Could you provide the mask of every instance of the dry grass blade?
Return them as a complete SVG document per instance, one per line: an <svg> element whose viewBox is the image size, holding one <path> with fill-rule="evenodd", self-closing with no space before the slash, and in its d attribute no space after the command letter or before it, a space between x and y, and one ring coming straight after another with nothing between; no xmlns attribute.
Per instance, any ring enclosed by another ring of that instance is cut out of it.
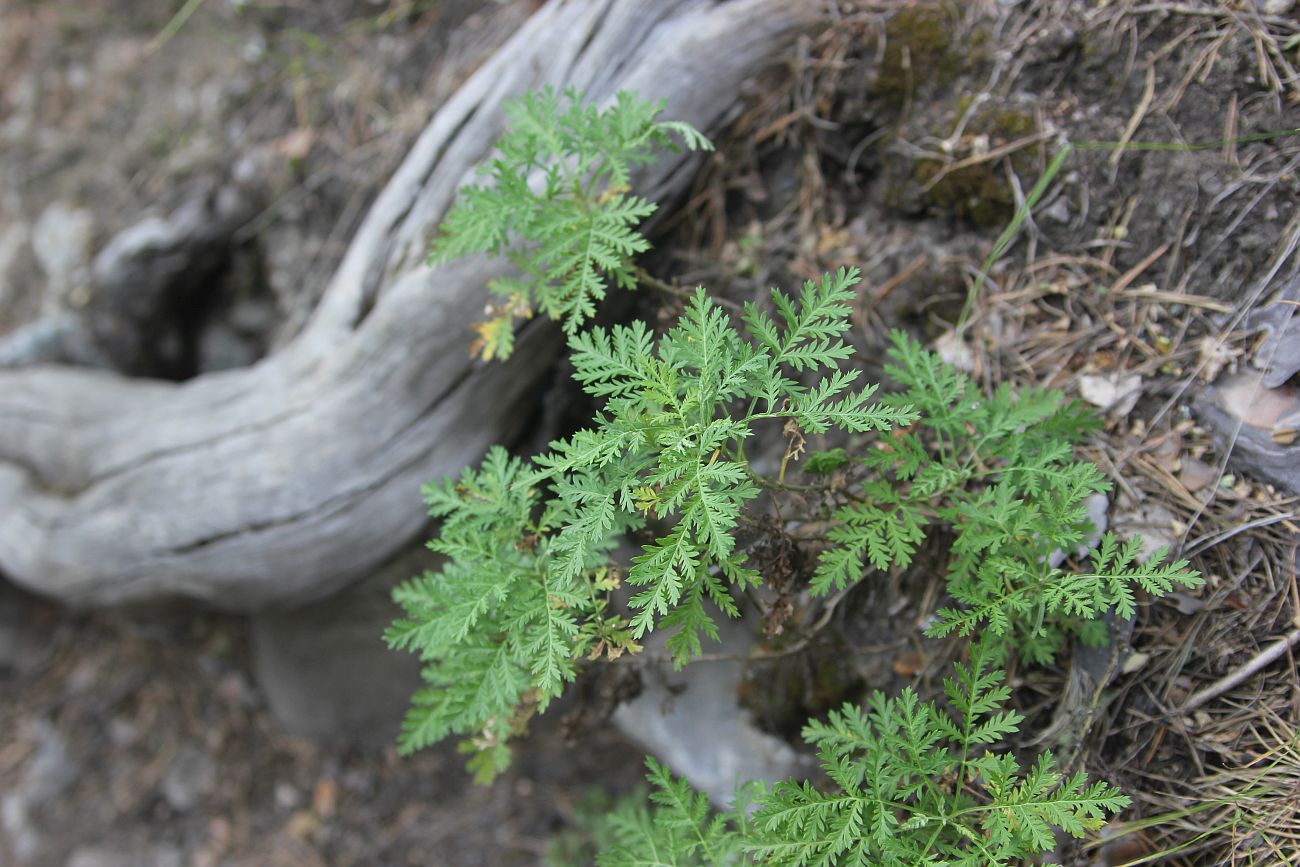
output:
<svg viewBox="0 0 1300 867"><path fill-rule="evenodd" d="M1150 107L1155 95L1155 66L1148 66L1147 68L1143 94L1120 138L1118 145L1109 158L1113 181L1119 162L1122 157L1126 148L1144 119Z"/></svg>
<svg viewBox="0 0 1300 867"><path fill-rule="evenodd" d="M1124 295L1135 299L1167 304L1180 304L1190 307L1196 307L1219 313L1229 313L1235 310L1233 306L1216 299L1175 292L1157 290L1154 286L1145 285L1125 290Z"/></svg>
<svg viewBox="0 0 1300 867"><path fill-rule="evenodd" d="M1118 293L1123 291L1138 277L1169 251L1170 244L1167 242L1162 244L1121 276L1110 289L1111 293Z"/></svg>
<svg viewBox="0 0 1300 867"><path fill-rule="evenodd" d="M1193 780L1191 789L1200 793L1197 806L1156 817L1153 827L1143 822L1164 845L1140 860L1128 861L1128 865L1156 862L1177 851L1185 855L1200 853L1219 860L1188 862L1295 867L1300 864L1300 735L1295 725L1268 709L1240 731L1241 759ZM1174 843L1176 839L1195 842Z"/></svg>
<svg viewBox="0 0 1300 867"><path fill-rule="evenodd" d="M1053 135L1049 130L1034 133L980 153L946 164L922 186L922 191L930 191L952 173L960 170L1005 157L1050 139Z"/></svg>
<svg viewBox="0 0 1300 867"><path fill-rule="evenodd" d="M967 326L971 312L982 287L992 267L1009 247L1037 203L1060 171L1072 149L1067 143L1055 156L1044 172L1038 179L1026 197L1024 203L1018 207L1012 219L997 240L980 268L977 278L970 288L966 302L958 321L957 330L958 335L962 334Z"/></svg>

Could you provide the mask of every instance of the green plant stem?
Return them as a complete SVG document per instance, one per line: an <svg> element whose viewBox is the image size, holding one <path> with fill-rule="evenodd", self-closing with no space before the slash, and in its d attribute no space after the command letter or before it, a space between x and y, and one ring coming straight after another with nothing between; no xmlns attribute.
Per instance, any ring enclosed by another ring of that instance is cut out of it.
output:
<svg viewBox="0 0 1300 867"><path fill-rule="evenodd" d="M635 270L637 282L642 283L651 288L689 302L693 295L691 291L675 286L654 276L643 267L638 265ZM743 312L742 306L728 299L710 293L708 297L712 301L734 312Z"/></svg>
<svg viewBox="0 0 1300 867"><path fill-rule="evenodd" d="M963 335L968 324L968 320L980 291L992 267L1010 245L1022 226L1027 220L1032 210L1056 176L1071 151L1071 145L1067 142L1055 156L1043 174L1038 179L1023 202L1017 209L1011 221L1001 234L983 263L969 292L958 320L956 331L959 338Z"/></svg>
<svg viewBox="0 0 1300 867"><path fill-rule="evenodd" d="M188 0L172 17L160 32L151 40L146 49L147 54L155 53L168 43L173 36L180 30L199 7L203 4L204 0Z"/></svg>

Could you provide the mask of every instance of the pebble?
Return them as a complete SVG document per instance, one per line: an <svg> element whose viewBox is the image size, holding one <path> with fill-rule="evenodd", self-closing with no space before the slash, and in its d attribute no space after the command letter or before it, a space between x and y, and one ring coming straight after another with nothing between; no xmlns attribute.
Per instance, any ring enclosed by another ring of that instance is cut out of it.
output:
<svg viewBox="0 0 1300 867"><path fill-rule="evenodd" d="M1296 0L1257 0L1257 5L1260 12L1266 15L1270 15L1279 16L1284 15L1292 11L1296 4Z"/></svg>
<svg viewBox="0 0 1300 867"><path fill-rule="evenodd" d="M176 754L162 778L160 786L163 797L170 807L177 812L187 812L199 804L214 788L216 776L212 761L207 752L188 744Z"/></svg>
<svg viewBox="0 0 1300 867"><path fill-rule="evenodd" d="M42 804L59 796L72 786L80 775L80 768L72 761L61 735L45 720L36 720L30 736L36 741L35 753L18 785L0 800L0 825L8 842L9 850L21 865L35 858L41 848L41 835L32 819L32 812Z"/></svg>
<svg viewBox="0 0 1300 867"><path fill-rule="evenodd" d="M38 720L34 727L36 750L19 787L19 792L29 806L36 807L61 795L73 785L80 775L81 768L74 762L68 751L62 735L44 720Z"/></svg>
<svg viewBox="0 0 1300 867"><path fill-rule="evenodd" d="M73 851L65 863L67 867L182 867L184 860L180 850L171 846L159 846L140 852L126 852L100 847L82 847Z"/></svg>
<svg viewBox="0 0 1300 867"><path fill-rule="evenodd" d="M1109 500L1104 493L1095 493L1087 497L1084 504L1091 527L1083 543L1078 546L1072 555L1077 559L1086 558L1089 552L1098 546L1109 524ZM1055 569L1066 559L1067 552L1057 548L1049 557L1049 565Z"/></svg>
<svg viewBox="0 0 1300 867"><path fill-rule="evenodd" d="M76 285L88 279L94 221L90 210L75 207L63 201L55 201L44 210L33 227L31 238L32 248L49 282L50 290L47 295L60 301L65 299Z"/></svg>
<svg viewBox="0 0 1300 867"><path fill-rule="evenodd" d="M1043 211L1043 216L1065 225L1071 221L1071 214L1068 202L1063 198L1059 198L1049 207Z"/></svg>
<svg viewBox="0 0 1300 867"><path fill-rule="evenodd" d="M10 793L0 800L0 826L3 830L10 851L19 863L26 863L34 857L40 847L40 838L30 820L27 803L19 793Z"/></svg>

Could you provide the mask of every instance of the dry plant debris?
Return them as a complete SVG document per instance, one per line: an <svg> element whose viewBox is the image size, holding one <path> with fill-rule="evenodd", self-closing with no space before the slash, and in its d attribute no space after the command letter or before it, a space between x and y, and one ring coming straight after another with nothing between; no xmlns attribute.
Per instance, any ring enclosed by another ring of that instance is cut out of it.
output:
<svg viewBox="0 0 1300 867"><path fill-rule="evenodd" d="M1105 400L1105 426L1087 452L1115 484L1111 521L1127 517L1174 542L1208 578L1204 589L1144 607L1133 624L1114 623L1115 655L1017 675L1015 696L1030 731L1135 797L1136 806L1088 851L1061 853L1074 864L1300 864L1300 679L1295 675L1300 604L1296 575L1300 497L1228 465L1230 446L1191 411L1196 393L1252 365L1258 337L1244 325L1300 267L1300 137L1250 139L1253 132L1300 128L1300 22L1295 7L1254 1L938 3L829 3L826 28L803 41L789 68L763 85L656 244L672 264L648 269L723 289L736 301L846 264L862 267L867 282L855 316L860 361L875 378L889 327L904 327L940 345L985 385L1046 386L1080 396L1085 382L1136 383L1132 409ZM279 737L248 682L239 624L186 617L153 636L146 627L43 610L53 638L30 671L1 680L0 722L17 737L0 747L0 788L10 791L30 775L55 732L74 754L96 747L98 764L46 806L71 829L52 860L104 837L122 847L172 846L194 864L344 864L426 857L470 833L456 823L466 809L484 812L482 851L455 853L456 863L531 863L583 784L599 774L638 777L607 743L582 765L560 753L488 793L463 788L458 757L432 754L399 769L390 757L329 750ZM815 712L866 689L936 691L953 648L919 639L922 616L939 605L943 553L800 614L798 550L776 538L787 588L771 609L772 650L753 670L748 698L769 728L790 730L792 702ZM408 103L358 103L318 124L312 88L255 96L252 119L280 117L276 158L307 167L248 231L254 236L377 155L391 163L392 131L413 127ZM984 259L1064 143L1125 142L1129 148L1075 149L987 274ZM178 810L190 793L166 781L174 762L193 762L196 749L221 771L198 809ZM360 206L348 194L335 202L319 255L341 240ZM425 4L391 4L394 14L409 7L416 40ZM299 77L306 87L330 71L308 64ZM377 95L383 82L362 76L352 86ZM354 33L344 44L362 56L369 42ZM799 616L814 627L816 640L799 639ZM24 10L26 28L53 11ZM773 459L779 463L789 444L775 436ZM158 178L144 173L138 188L154 190ZM963 329L956 323L978 283Z"/></svg>

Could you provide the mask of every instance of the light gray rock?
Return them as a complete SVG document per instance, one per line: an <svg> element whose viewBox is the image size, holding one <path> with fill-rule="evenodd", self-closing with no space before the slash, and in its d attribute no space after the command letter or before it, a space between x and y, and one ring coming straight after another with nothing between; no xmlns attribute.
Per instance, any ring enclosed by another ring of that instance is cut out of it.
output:
<svg viewBox="0 0 1300 867"><path fill-rule="evenodd" d="M182 867L184 860L182 852L177 848L165 845L151 848L145 851L126 852L115 849L97 846L76 848L66 861L66 867Z"/></svg>
<svg viewBox="0 0 1300 867"><path fill-rule="evenodd" d="M72 758L61 735L45 720L36 720L32 734L36 744L35 752L17 786L0 799L0 824L10 851L20 864L28 862L39 854L43 836L33 820L33 812L43 804L59 796L70 788L80 776L81 767Z"/></svg>
<svg viewBox="0 0 1300 867"><path fill-rule="evenodd" d="M1290 12L1295 8L1295 0L1256 0L1256 5L1260 12L1266 15L1282 16Z"/></svg>
<svg viewBox="0 0 1300 867"><path fill-rule="evenodd" d="M217 322L203 330L198 341L198 369L202 372L233 370L253 364L260 357L259 347L227 323Z"/></svg>
<svg viewBox="0 0 1300 867"><path fill-rule="evenodd" d="M186 745L179 750L170 763L160 782L160 789L164 799L172 809L178 812L187 812L200 804L212 791L216 782L216 770L207 751L191 745Z"/></svg>
<svg viewBox="0 0 1300 867"><path fill-rule="evenodd" d="M40 846L40 837L30 818L27 802L19 793L9 793L0 798L0 827L3 831L8 850L20 864L26 863L34 857Z"/></svg>
<svg viewBox="0 0 1300 867"><path fill-rule="evenodd" d="M68 302L74 289L88 282L94 219L89 210L75 207L63 201L55 201L44 210L33 227L31 238L32 248L48 279L47 303L61 305Z"/></svg>
<svg viewBox="0 0 1300 867"><path fill-rule="evenodd" d="M1072 554L1077 558L1086 556L1088 552L1097 546L1108 527L1109 500L1104 494L1094 493L1085 500L1085 507L1088 518L1092 526L1085 539ZM1049 556L1049 565L1054 568L1060 565L1066 558L1068 552L1058 549Z"/></svg>
<svg viewBox="0 0 1300 867"><path fill-rule="evenodd" d="M38 720L35 724L36 751L24 775L18 791L30 807L36 807L58 797L70 788L80 776L82 768L72 757L61 734L44 720Z"/></svg>
<svg viewBox="0 0 1300 867"><path fill-rule="evenodd" d="M1264 372L1263 385L1269 388L1277 388L1300 371L1300 314L1296 311L1300 302L1300 275L1295 275L1277 294L1271 301L1251 313L1244 324L1246 331L1264 331L1265 335L1254 356L1254 364Z"/></svg>
<svg viewBox="0 0 1300 867"><path fill-rule="evenodd" d="M755 779L780 780L807 769L812 765L780 738L758 729L740 704L738 694L744 674L743 657L755 641L743 624L728 621L718 624L722 647L739 658L722 661L698 661L675 673L666 665L643 672L641 695L617 709L613 717L620 730L655 755L721 807L729 805L738 786ZM654 633L646 649L661 654L664 632Z"/></svg>

